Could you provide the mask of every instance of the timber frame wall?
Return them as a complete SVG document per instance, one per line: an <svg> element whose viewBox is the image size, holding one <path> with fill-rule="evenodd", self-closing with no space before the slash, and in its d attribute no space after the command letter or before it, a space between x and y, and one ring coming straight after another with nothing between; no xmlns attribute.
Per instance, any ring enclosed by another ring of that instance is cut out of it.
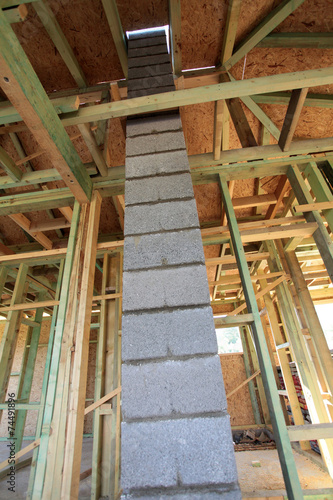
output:
<svg viewBox="0 0 333 500"><path fill-rule="evenodd" d="M333 67L237 81L227 71L256 45L271 43L268 34L305 0L285 0L233 51L240 4L238 0L230 0L220 68L182 72L180 30L180 0L170 0L171 51L177 91L126 99L126 81L106 83L90 88L47 2L32 2L50 27L49 33L75 79L79 89L57 93L57 106L63 110L60 119L9 24L24 20L22 6L0 11L0 85L10 102L1 116L0 135L10 134L27 168L23 172L4 149L0 147L0 163L6 174L0 177L0 215L10 217L36 241L20 247L0 244L0 291L11 295L10 303L1 303L0 314L7 317L0 348L0 411L8 409L7 392L20 323L28 325L25 351L20 372L16 405L16 465L31 465L23 457L34 449L27 498L78 498L84 415L94 411L92 470L92 498L119 496L121 393L120 367L121 357L122 235L98 235L102 198L111 197L123 222L125 167L110 168L99 147L108 133L107 121L114 118L149 113L205 102L215 102L214 152L189 157L193 185L219 182L223 201L222 225L201 227L203 245L221 245L221 256L206 259L206 266L217 267L211 306L226 305L234 308L225 318L215 318L215 326L239 326L253 411L258 425L273 425L289 498L303 498L290 449L290 441L300 441L304 450L309 448L308 440L317 439L329 473L333 476L333 370L332 359L313 303L333 302L331 282L333 273L333 196L320 170L322 166L331 171L333 158L332 138L292 141L302 106L333 107L332 95L307 94L307 88L333 83ZM36 405L29 402L32 377L36 360L43 310L53 314L40 401ZM85 408L90 320L95 305L99 305L98 336L94 402ZM53 166L48 170L33 171L14 134L29 128L43 152L47 151ZM238 179L258 179L267 175L279 177L275 193L232 200L234 185ZM115 0L102 0L124 73L127 78L127 47ZM83 165L64 127L77 125L92 155L93 163ZM292 360L297 365L312 423L305 428L289 365ZM281 132L257 104L268 102L289 103ZM262 145L255 143L241 107L241 100L263 124ZM35 441L27 447L22 445L27 411L38 411ZM63 216L42 224L34 224L23 213L59 208ZM236 220L234 208L266 206L265 215L245 222ZM56 266L58 279L56 287L34 274L34 269L43 265ZM55 248L44 232L70 228L69 236L61 248ZM228 149L228 119L235 124L243 148L235 150ZM280 391L277 381L275 355L281 367L287 392ZM289 399L295 426L286 425L284 395ZM103 271L101 294L94 290L95 266ZM10 195L6 189L35 186L32 192ZM79 108L79 102L96 101L96 95L105 99L101 104ZM67 187L47 189L47 182L63 180ZM1 8L13 7L12 0L0 0ZM233 270L233 276L220 276L224 269ZM269 145L269 134L278 140L278 145ZM8 464L5 460L0 466L4 473ZM298 40L302 44L315 42Z"/></svg>

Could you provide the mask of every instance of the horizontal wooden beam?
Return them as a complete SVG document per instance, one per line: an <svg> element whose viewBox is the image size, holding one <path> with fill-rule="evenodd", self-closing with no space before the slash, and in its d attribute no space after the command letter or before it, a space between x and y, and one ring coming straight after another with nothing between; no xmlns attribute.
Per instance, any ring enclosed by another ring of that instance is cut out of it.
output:
<svg viewBox="0 0 333 500"><path fill-rule="evenodd" d="M253 318L253 314L242 314L244 315L234 316L227 316L218 318L214 318L215 329L216 328L220 328L237 327L241 326L250 325L252 324L254 320Z"/></svg>
<svg viewBox="0 0 333 500"><path fill-rule="evenodd" d="M37 231L52 231L50 230L69 228L71 224L70 223L65 217L59 217L43 222L32 222L30 226L30 229L32 232Z"/></svg>
<svg viewBox="0 0 333 500"><path fill-rule="evenodd" d="M259 104L269 104L284 105L288 105L290 98L290 92L271 92L263 94L256 95L252 97L253 101ZM313 107L329 108L329 109L333 108L333 94L320 94L308 93L306 98L304 102L304 106Z"/></svg>
<svg viewBox="0 0 333 500"><path fill-rule="evenodd" d="M308 212L321 210L332 209L333 207L333 201L328 201L324 202L318 202L310 203L302 205L297 205L292 208L292 209L295 214L301 212Z"/></svg>
<svg viewBox="0 0 333 500"><path fill-rule="evenodd" d="M310 440L325 439L329 439L333 438L333 423L325 423L321 424L298 425L288 426L287 428L289 437L291 441L301 441Z"/></svg>
<svg viewBox="0 0 333 500"><path fill-rule="evenodd" d="M267 92L282 91L305 87L311 87L333 83L333 67L281 74L271 76L255 78L223 83L196 88L187 89L140 97L82 108L70 117L64 116L62 122L64 126L76 125L104 119L114 118L170 109L190 105L237 97L250 96Z"/></svg>
<svg viewBox="0 0 333 500"><path fill-rule="evenodd" d="M213 265L215 266L219 264L235 264L236 262L236 257L229 255L231 256L215 257L206 259L206 266L210 266ZM269 252L254 252L256 253L249 254L245 254L245 257L247 262L253 262L257 261L266 260L270 256ZM0 258L0 263L1 261L1 256Z"/></svg>
<svg viewBox="0 0 333 500"><path fill-rule="evenodd" d="M20 213L16 213L18 214L13 214L8 216L25 231L29 234L45 248L48 250L51 250L53 245L51 240L45 235L42 232L38 231L31 230L31 222L27 217Z"/></svg>
<svg viewBox="0 0 333 500"><path fill-rule="evenodd" d="M65 113L69 113L78 110L80 103L80 99L78 95L74 95L72 96L50 99L50 102L58 115ZM21 121L22 119L20 115L15 108L11 105L9 101L0 102L0 125Z"/></svg>
<svg viewBox="0 0 333 500"><path fill-rule="evenodd" d="M281 33L271 33L258 43L256 47L265 48L305 48L328 49L333 49L333 33L313 33L309 32L303 33L289 33L283 32Z"/></svg>

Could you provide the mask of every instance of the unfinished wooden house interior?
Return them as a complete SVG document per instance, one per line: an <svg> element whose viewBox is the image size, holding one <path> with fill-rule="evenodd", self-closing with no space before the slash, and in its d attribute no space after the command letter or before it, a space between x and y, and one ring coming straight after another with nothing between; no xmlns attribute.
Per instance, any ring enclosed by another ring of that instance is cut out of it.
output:
<svg viewBox="0 0 333 500"><path fill-rule="evenodd" d="M62 500L85 499L274 499L333 499L333 285L333 0L0 0L0 499Z"/></svg>

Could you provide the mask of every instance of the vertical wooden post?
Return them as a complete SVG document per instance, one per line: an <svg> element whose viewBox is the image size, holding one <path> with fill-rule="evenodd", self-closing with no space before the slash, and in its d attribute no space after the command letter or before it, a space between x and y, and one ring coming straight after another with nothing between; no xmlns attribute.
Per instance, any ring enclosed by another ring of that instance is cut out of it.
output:
<svg viewBox="0 0 333 500"><path fill-rule="evenodd" d="M85 400L88 365L89 339L91 316L91 310L93 294L98 232L101 204L102 199L97 191L93 193L92 200L90 204L89 219L85 249L80 297L77 319L77 327L75 343L75 351L72 378L69 396L69 413L67 423L66 441L61 499L78 498L79 489L84 417Z"/></svg>
<svg viewBox="0 0 333 500"><path fill-rule="evenodd" d="M307 178L310 184L312 191L316 198L316 202L329 202L333 201L333 196L324 178L315 162L310 162L305 169L304 174L305 178ZM333 209L327 209L322 212L330 228L331 232L333 232Z"/></svg>
<svg viewBox="0 0 333 500"><path fill-rule="evenodd" d="M74 258L76 242L76 237L81 209L79 203L75 201L70 233L68 243L62 283L57 318L57 323L54 338L52 356L45 401L45 409L43 418L42 431L37 460L34 483L32 489L31 496L34 500L41 499L43 491L45 474L47 462L48 448L56 391L62 339L67 307L69 292L71 281L71 272Z"/></svg>
<svg viewBox="0 0 333 500"><path fill-rule="evenodd" d="M248 348L245 336L246 334L246 329L243 325L239 328L240 334L243 350L244 363L246 375L247 379L253 374L250 367L250 362ZM257 424L262 424L261 420L259 407L253 379L248 384L251 402L253 412L256 425Z"/></svg>
<svg viewBox="0 0 333 500"><path fill-rule="evenodd" d="M252 284L239 231L235 214L230 197L226 180L220 175L220 180L223 203L227 214L231 238L240 274L249 313L253 314L254 321L252 327L257 352L269 409L286 488L289 499L298 500L304 498L299 480L290 442L275 382L273 370L270 361L268 351Z"/></svg>
<svg viewBox="0 0 333 500"><path fill-rule="evenodd" d="M23 403L29 403L29 401L32 384L35 365L41 328L43 313L44 308L40 308L36 310L34 321L40 325L33 327L28 327L23 357L17 391L17 398ZM15 420L16 424L15 429L15 436L16 440L15 442L16 452L21 449L27 412L27 410L20 410L16 412ZM41 292L38 296L38 300L43 301L47 292Z"/></svg>
<svg viewBox="0 0 333 500"><path fill-rule="evenodd" d="M22 315L23 311L9 311L0 345L0 402L2 403L6 400L6 395L9 379L14 357L18 335ZM19 270L10 304L11 306L22 302L24 296L26 280L28 270L28 266L25 264L21 264ZM2 417L2 410L0 414Z"/></svg>
<svg viewBox="0 0 333 500"><path fill-rule="evenodd" d="M53 345L55 329L58 311L58 306L54 306L50 328L47 352L46 357L40 400L41 408L38 413L38 416L36 428L36 439L38 439L41 434L46 396L51 361ZM39 448L39 447L34 450L32 460L27 493L27 500L30 500L32 496L32 492L35 478L36 468L36 464ZM62 260L60 264L60 269L59 269L57 285L56 289L55 300L59 300L63 275L64 265L64 260Z"/></svg>

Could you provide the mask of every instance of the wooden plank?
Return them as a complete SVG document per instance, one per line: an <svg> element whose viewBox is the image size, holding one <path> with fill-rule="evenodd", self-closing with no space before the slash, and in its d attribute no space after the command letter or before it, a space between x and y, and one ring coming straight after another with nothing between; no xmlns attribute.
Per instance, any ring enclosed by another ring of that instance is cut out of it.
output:
<svg viewBox="0 0 333 500"><path fill-rule="evenodd" d="M28 14L28 10L25 4L21 4L4 11L3 11L6 18L9 23L12 24L19 22L21 22L25 20Z"/></svg>
<svg viewBox="0 0 333 500"><path fill-rule="evenodd" d="M287 17L305 1L303 0L283 0L273 11L268 14L258 26L237 46L235 51L231 57L223 65L226 69L230 69L233 66L273 30Z"/></svg>
<svg viewBox="0 0 333 500"><path fill-rule="evenodd" d="M45 393L43 396L45 401L45 407L41 422L39 422L39 427L41 432L40 443L40 448L35 463L34 474L29 486L32 497L41 498L45 484L44 480L47 463L47 456L51 431L51 425L55 404L55 400L62 342L68 304L70 293L71 277L74 264L75 251L78 246L77 235L81 234L79 228L80 215L81 209L79 204L75 202L73 213L73 222L71 227L66 256L60 293L60 303L57 312L57 320L53 337L53 342L52 355L49 361L49 374L47 384L43 382Z"/></svg>
<svg viewBox="0 0 333 500"><path fill-rule="evenodd" d="M288 151L297 125L308 90L308 88L303 88L301 89L294 89L292 92L289 104L287 110L285 118L278 143L280 147L283 151Z"/></svg>
<svg viewBox="0 0 333 500"><path fill-rule="evenodd" d="M52 10L46 1L33 1L33 6L43 25L72 75L75 81L79 87L87 87L87 81L82 70L77 61L73 51L64 35L56 18Z"/></svg>
<svg viewBox="0 0 333 500"><path fill-rule="evenodd" d="M40 82L17 38L1 11L0 12L0 80L2 88L29 128L42 149L47 149L50 161L54 164L64 180L78 201L85 202L91 198L92 184L80 158L63 127Z"/></svg>
<svg viewBox="0 0 333 500"><path fill-rule="evenodd" d="M258 370L240 384L237 387L227 394L226 395L227 400L229 398L237 392L243 387L246 385L252 380L258 376L261 372L262 371Z"/></svg>
<svg viewBox="0 0 333 500"><path fill-rule="evenodd" d="M228 0L228 9L226 23L224 30L223 37L221 56L221 63L224 64L231 56L233 51L236 35L238 23L241 7L241 0Z"/></svg>
<svg viewBox="0 0 333 500"><path fill-rule="evenodd" d="M296 205L292 207L293 211L295 214L299 212L307 212L331 209L333 208L333 201L325 201L321 202L317 202L301 205Z"/></svg>
<svg viewBox="0 0 333 500"><path fill-rule="evenodd" d="M244 315L236 316L227 316L218 318L214 318L214 320L215 328L232 327L237 327L252 324L253 320L253 315L251 314L242 314Z"/></svg>
<svg viewBox="0 0 333 500"><path fill-rule="evenodd" d="M52 241L45 235L42 232L38 231L31 230L31 221L26 217L22 214L13 214L8 216L29 234L44 247L48 250L52 249L53 245Z"/></svg>
<svg viewBox="0 0 333 500"><path fill-rule="evenodd" d="M313 33L309 32L303 33L272 33L267 36L257 44L257 47L274 48L306 48L329 49L333 49L333 33Z"/></svg>
<svg viewBox="0 0 333 500"><path fill-rule="evenodd" d="M288 105L290 98L290 92L274 92L265 94L253 96L253 100L258 104L267 104ZM303 106L328 108L329 109L333 107L333 95L320 94L308 93Z"/></svg>
<svg viewBox="0 0 333 500"><path fill-rule="evenodd" d="M221 263L226 264L232 264L236 263L236 259L235 257L230 255L231 256L218 257L210 258L206 259L206 266L212 265L216 265ZM257 253L249 254L245 254L245 258L247 262L252 262L254 261L267 259L269 257L269 253L267 252L255 252Z"/></svg>
<svg viewBox="0 0 333 500"><path fill-rule="evenodd" d="M0 314L5 313L9 311L18 311L33 310L41 308L51 307L59 304L59 301L55 300L50 300L46 301L36 302L17 304L11 305L8 307L0 307Z"/></svg>
<svg viewBox="0 0 333 500"><path fill-rule="evenodd" d="M100 149L98 148L95 137L92 132L90 126L87 124L79 124L78 127L87 146L94 160L99 171L102 176L107 176L108 172L108 168L102 153Z"/></svg>
<svg viewBox="0 0 333 500"><path fill-rule="evenodd" d="M88 370L88 357L91 311L91 305L93 294L98 232L101 205L102 199L97 191L93 195L89 213L89 218L85 248L84 260L81 285L80 288L76 335L76 344L73 366L73 374L69 394L70 413L68 414L64 462L62 488L61 498L69 500L78 497L79 489L84 417L84 412L87 376Z"/></svg>
<svg viewBox="0 0 333 500"><path fill-rule="evenodd" d="M0 403L4 403L6 398L6 394L13 362L18 335L21 315L20 311L12 311L8 314L5 326L0 345L0 364L1 368L0 373ZM18 302L22 302L25 293L26 283L26 279L28 268L25 264L21 264L11 300L11 306L14 306ZM3 414L1 410L0 415Z"/></svg>
<svg viewBox="0 0 333 500"><path fill-rule="evenodd" d="M169 18L170 34L171 50L173 66L173 71L176 76L180 76L182 71L181 41L181 4L180 0L169 0Z"/></svg>
<svg viewBox="0 0 333 500"><path fill-rule="evenodd" d="M248 79L232 82L220 83L203 87L180 90L148 96L138 97L130 99L87 107L80 109L70 117L65 115L61 120L65 127L99 120L163 110L195 104L237 97L250 96L267 92L290 90L302 87L310 87L333 83L333 67L292 73L287 73L264 77Z"/></svg>
<svg viewBox="0 0 333 500"><path fill-rule="evenodd" d="M274 204L270 205L266 212L265 219L273 219L275 216L282 203L284 197L286 193L289 188L289 183L288 179L286 175L282 175L279 181L278 185L274 194L276 198L276 202Z"/></svg>
<svg viewBox="0 0 333 500"><path fill-rule="evenodd" d="M72 96L64 97L60 98L50 99L51 104L53 105L57 114L66 113L76 111L79 107L80 103L80 99L78 95L74 95ZM0 103L0 124L2 125L20 121L23 120L19 114L9 101L5 101Z"/></svg>
<svg viewBox="0 0 333 500"><path fill-rule="evenodd" d="M102 3L111 32L116 48L117 52L121 65L125 78L127 78L128 72L127 44L125 35L122 26L118 10L116 0L102 0Z"/></svg>
<svg viewBox="0 0 333 500"><path fill-rule="evenodd" d="M99 407L116 396L121 392L121 387L119 387L101 398L90 405L84 410L84 415L86 415L92 411Z"/></svg>
<svg viewBox="0 0 333 500"><path fill-rule="evenodd" d="M57 229L66 228L70 227L70 222L64 217L58 217L54 219L49 221L43 222L31 222L30 229L32 232L39 231L49 231Z"/></svg>
<svg viewBox="0 0 333 500"><path fill-rule="evenodd" d="M285 483L289 500L302 498L302 491L298 477L295 463L292 457L292 451L286 428L275 381L273 370L271 365L265 337L262 327L255 295L252 285L243 247L238 228L235 214L230 197L226 180L222 176L220 179L222 197L225 207L228 219L228 223L230 228L233 247L237 261L249 313L253 313L254 321L251 327L255 342L261 372L274 433Z"/></svg>
<svg viewBox="0 0 333 500"><path fill-rule="evenodd" d="M0 146L0 165L12 180L16 181L20 181L22 177L22 171L20 170L12 159L4 149Z"/></svg>

